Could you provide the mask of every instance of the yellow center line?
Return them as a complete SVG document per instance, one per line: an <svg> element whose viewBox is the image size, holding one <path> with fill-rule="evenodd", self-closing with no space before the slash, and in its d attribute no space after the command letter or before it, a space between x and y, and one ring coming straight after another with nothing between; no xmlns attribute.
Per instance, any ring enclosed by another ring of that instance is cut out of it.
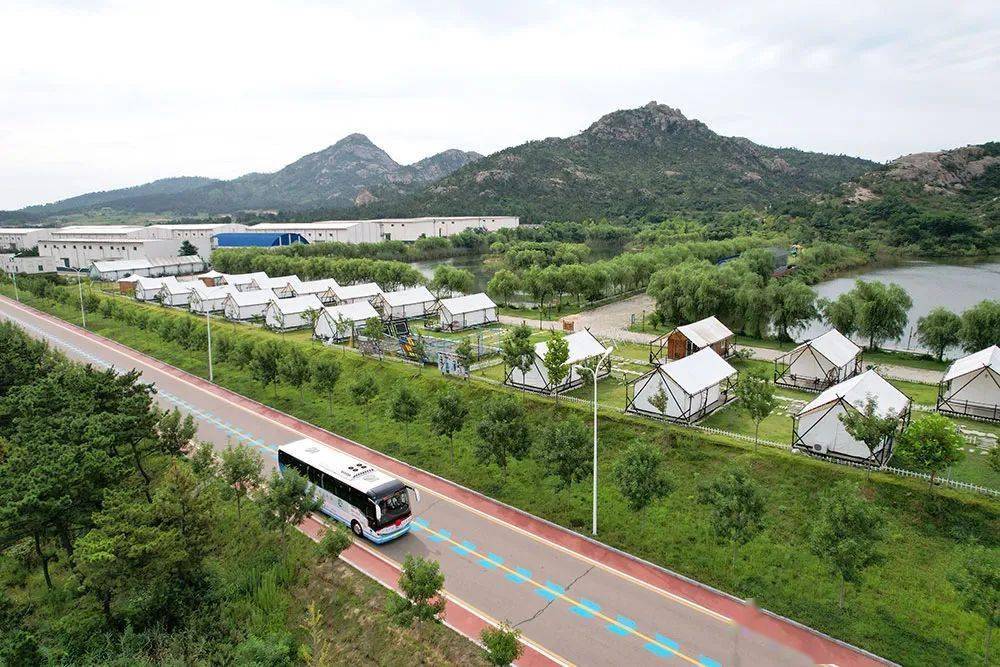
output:
<svg viewBox="0 0 1000 667"><path fill-rule="evenodd" d="M462 551L488 562L525 582L529 582L537 588L545 590L574 607L577 607L618 627L625 631L674 654L686 660L692 664L702 666L701 662L641 632L581 603L566 595L553 590L547 586L538 582L507 566L494 560L435 530L426 525L420 525L420 529L434 535L442 541L446 541L458 547Z"/></svg>

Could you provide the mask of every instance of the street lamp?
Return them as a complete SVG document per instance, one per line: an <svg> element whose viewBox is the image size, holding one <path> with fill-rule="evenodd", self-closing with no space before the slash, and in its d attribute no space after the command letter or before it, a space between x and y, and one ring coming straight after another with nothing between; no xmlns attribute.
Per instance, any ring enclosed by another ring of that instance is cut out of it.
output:
<svg viewBox="0 0 1000 667"><path fill-rule="evenodd" d="M214 383L213 373L212 352L211 329L210 309L206 309L207 334L208 342L208 359L209 381Z"/></svg>
<svg viewBox="0 0 1000 667"><path fill-rule="evenodd" d="M592 376L594 389L593 404L593 480L592 503L592 534L597 536L597 518L598 452L598 414L597 410L598 406L597 397L597 370L603 363L605 359L610 355L614 348L607 349L600 357L594 368L576 364L570 367L578 372L585 371L590 372Z"/></svg>
<svg viewBox="0 0 1000 667"><path fill-rule="evenodd" d="M78 283L79 297L81 310L82 324L83 328L86 328L86 323L85 312L82 289L82 279L81 277L82 269L78 268L76 270L78 277Z"/></svg>

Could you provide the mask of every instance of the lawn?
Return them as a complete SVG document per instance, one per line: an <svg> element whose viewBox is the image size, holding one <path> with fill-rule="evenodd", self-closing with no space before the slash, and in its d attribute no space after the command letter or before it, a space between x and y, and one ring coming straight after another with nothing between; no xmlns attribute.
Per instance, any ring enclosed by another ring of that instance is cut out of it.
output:
<svg viewBox="0 0 1000 667"><path fill-rule="evenodd" d="M947 577L961 545L974 539L993 547L1000 547L1000 504L987 498L944 489L930 495L920 482L874 474L866 485L864 472L773 449L674 428L672 445L662 447L673 490L638 513L629 508L608 471L626 445L638 441L662 443L661 424L604 411L600 431L600 508L603 525L601 541L743 597L752 597L762 606L904 664L980 665L984 621L962 610ZM502 389L444 377L431 367L414 374L413 367L330 352L343 361L344 377L333 393L336 409L330 414L327 397L278 384L276 393L253 380L246 369L220 359L215 376L218 383L572 529L585 530L590 518L590 476L560 492L533 455L512 462L506 475L476 459L474 424L481 418L485 402ZM865 493L881 511L887 537L882 549L884 561L866 572L859 585L850 587L846 609L837 608L837 581L822 561L810 553L808 536L819 495L843 478L865 484ZM732 463L747 466L768 497L764 531L740 550L735 568L729 567L730 549L711 536L708 511L697 502L699 485ZM199 374L205 374L205 355L164 341L154 334L95 314L87 319L91 329ZM469 425L455 437L456 460L451 464L446 440L432 435L427 413L444 387L456 388L470 404ZM522 395L536 447L543 447L546 427L566 419L589 420L589 406L565 400L556 408L551 399ZM399 424L390 418L390 395L398 385L409 382L424 400L423 410L404 441ZM350 379L366 371L378 377L381 393L369 406L355 406L349 391ZM748 428L733 405L711 417L742 433ZM785 416L776 416L762 426L761 435L785 442L790 431L779 437ZM616 384L605 380L598 387L610 404L615 402ZM40 305L72 320L71 307L49 302Z"/></svg>

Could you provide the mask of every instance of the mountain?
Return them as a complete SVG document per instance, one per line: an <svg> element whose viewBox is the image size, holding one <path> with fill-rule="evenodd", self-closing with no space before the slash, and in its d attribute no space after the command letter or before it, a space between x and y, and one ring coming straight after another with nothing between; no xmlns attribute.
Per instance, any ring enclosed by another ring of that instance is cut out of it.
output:
<svg viewBox="0 0 1000 667"><path fill-rule="evenodd" d="M651 212L715 210L767 205L793 198L818 194L874 168L877 164L865 159L762 146L744 138L720 136L698 120L689 119L678 110L652 101L641 108L610 112L579 134L566 138L549 138L508 148L466 165L408 198L391 200L371 207L370 214L516 214L528 221L613 216L637 217Z"/></svg>
<svg viewBox="0 0 1000 667"><path fill-rule="evenodd" d="M82 211L107 206L123 211L150 213L169 212L177 214L227 213L248 209L294 209L353 206L410 193L470 162L482 157L479 153L449 150L423 159L411 165L401 165L362 134L351 134L325 149L305 156L273 173L251 173L232 180L197 179L170 179L110 193L93 193L43 206L23 209L24 213L34 218ZM174 187L158 186L170 182Z"/></svg>

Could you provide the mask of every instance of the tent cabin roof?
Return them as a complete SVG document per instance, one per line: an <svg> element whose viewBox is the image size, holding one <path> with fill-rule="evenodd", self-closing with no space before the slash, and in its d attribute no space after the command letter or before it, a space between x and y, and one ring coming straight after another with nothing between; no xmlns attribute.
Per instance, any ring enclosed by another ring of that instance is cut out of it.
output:
<svg viewBox="0 0 1000 667"><path fill-rule="evenodd" d="M374 282L365 283L350 285L339 285L333 288L334 292L338 299L345 300L360 298L369 298L383 293L380 287Z"/></svg>
<svg viewBox="0 0 1000 667"><path fill-rule="evenodd" d="M212 286L207 286L199 281L193 281L191 285L191 291L203 299L222 298L235 291L233 287L228 285Z"/></svg>
<svg viewBox="0 0 1000 667"><path fill-rule="evenodd" d="M263 278L256 278L255 281L261 289L268 288L283 288L289 286L294 286L301 283L296 275L291 275L271 277L264 274Z"/></svg>
<svg viewBox="0 0 1000 667"><path fill-rule="evenodd" d="M436 301L436 297L424 286L418 286L412 288L390 292L386 292L382 293L382 297L390 307L395 307L418 304Z"/></svg>
<svg viewBox="0 0 1000 667"><path fill-rule="evenodd" d="M241 292L237 290L230 291L228 298L232 299L237 306L247 306L264 304L277 299L277 298L271 289L263 289L253 291Z"/></svg>
<svg viewBox="0 0 1000 667"><path fill-rule="evenodd" d="M178 282L175 276L153 277L139 276L135 281L138 287L144 290L149 289L160 289L165 283L174 282Z"/></svg>
<svg viewBox="0 0 1000 667"><path fill-rule="evenodd" d="M839 400L843 400L859 409L863 408L869 396L877 401L877 414L885 418L891 410L896 415L906 412L911 400L872 369L861 374L843 381L825 390L801 409L799 415L806 413Z"/></svg>
<svg viewBox="0 0 1000 667"><path fill-rule="evenodd" d="M484 293L475 293L477 294L465 295L441 300L441 307L449 313L453 315L463 314L496 308L496 304Z"/></svg>
<svg viewBox="0 0 1000 667"><path fill-rule="evenodd" d="M128 276L118 279L118 283L134 283L138 282L141 276L133 275Z"/></svg>
<svg viewBox="0 0 1000 667"><path fill-rule="evenodd" d="M660 365L661 372L671 379L689 395L693 395L721 382L738 373L735 369L711 348L707 347L671 363L665 363Z"/></svg>
<svg viewBox="0 0 1000 667"><path fill-rule="evenodd" d="M733 336L733 332L714 316L709 317L693 323L680 326L676 329L695 345L700 348L706 347L724 340Z"/></svg>
<svg viewBox="0 0 1000 667"><path fill-rule="evenodd" d="M270 304L283 314L292 314L301 313L310 310L320 311L323 307L322 301L312 294L283 299L276 299Z"/></svg>
<svg viewBox="0 0 1000 667"><path fill-rule="evenodd" d="M822 356L838 367L842 367L855 359L861 353L862 349L834 328L827 332L794 348L788 355L810 347Z"/></svg>
<svg viewBox="0 0 1000 667"><path fill-rule="evenodd" d="M199 274L195 277L200 278L217 278L224 277L224 274L213 269L201 274Z"/></svg>
<svg viewBox="0 0 1000 667"><path fill-rule="evenodd" d="M317 279L308 281L298 281L294 287L297 292L304 293L319 293L336 288L339 284L333 279Z"/></svg>
<svg viewBox="0 0 1000 667"><path fill-rule="evenodd" d="M379 317L378 313L368 301L360 301L358 302L324 307L325 314L335 323L340 317L353 322Z"/></svg>
<svg viewBox="0 0 1000 667"><path fill-rule="evenodd" d="M251 272L253 273L235 274L220 274L227 284L234 285L249 284L250 282L265 281L269 279L265 272Z"/></svg>
<svg viewBox="0 0 1000 667"><path fill-rule="evenodd" d="M1000 347L994 345L956 360L951 365L946 372L942 380L946 382L970 373L978 371L984 368L989 368L1000 375Z"/></svg>
<svg viewBox="0 0 1000 667"><path fill-rule="evenodd" d="M163 285L161 289L165 289L169 294L183 294L190 293L195 290L196 285L191 281L182 282L178 281L166 281Z"/></svg>
<svg viewBox="0 0 1000 667"><path fill-rule="evenodd" d="M572 364L604 354L607 348L590 333L587 329L565 336L569 349L566 364ZM534 349L535 355L543 360L548 350L547 342L543 341L535 344Z"/></svg>

